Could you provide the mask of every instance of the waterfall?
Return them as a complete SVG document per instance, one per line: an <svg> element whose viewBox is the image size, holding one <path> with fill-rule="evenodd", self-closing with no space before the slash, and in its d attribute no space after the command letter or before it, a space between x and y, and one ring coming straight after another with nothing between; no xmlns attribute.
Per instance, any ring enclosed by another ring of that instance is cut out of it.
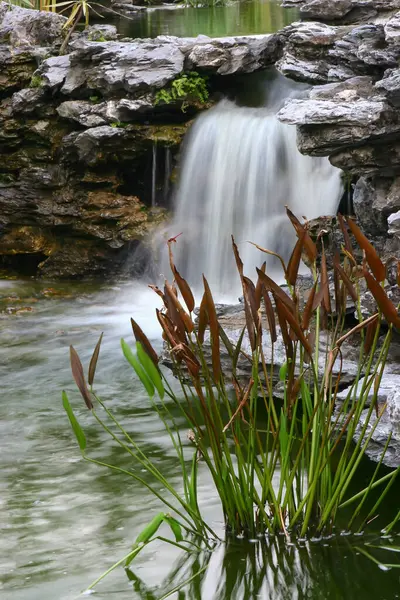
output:
<svg viewBox="0 0 400 600"><path fill-rule="evenodd" d="M233 256L230 236L234 234L247 274L255 280L255 268L268 258L268 271L279 277L276 259L268 257L247 242L251 241L279 253L287 259L295 243L295 232L285 213L285 204L300 218L310 219L323 215L335 214L339 203L342 188L340 171L331 166L327 159L306 157L299 153L296 146L296 131L294 127L281 124L275 116L279 103L274 102L272 107L256 108L240 107L225 99L215 107L198 117L191 129L185 144L179 182L174 199L174 218L167 230L171 237L182 232L174 248L175 261L182 274L196 287L204 273L217 297L236 295L241 292Z"/></svg>

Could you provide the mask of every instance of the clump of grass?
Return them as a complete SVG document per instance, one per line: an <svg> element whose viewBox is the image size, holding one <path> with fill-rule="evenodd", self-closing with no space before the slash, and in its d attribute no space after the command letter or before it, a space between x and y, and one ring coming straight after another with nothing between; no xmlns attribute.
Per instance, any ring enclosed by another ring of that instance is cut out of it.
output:
<svg viewBox="0 0 400 600"><path fill-rule="evenodd" d="M207 78L200 75L197 72L193 71L182 75L171 82L169 86L156 92L155 101L156 105L161 103L168 104L174 103L178 101L182 103L181 108L184 112L189 105L189 104L195 102L205 105L209 97L209 93L207 85Z"/></svg>
<svg viewBox="0 0 400 600"><path fill-rule="evenodd" d="M44 83L42 77L34 74L31 79L29 86L31 88L38 88L42 87L43 83Z"/></svg>
<svg viewBox="0 0 400 600"><path fill-rule="evenodd" d="M157 318L181 388L180 396L173 392L159 366L159 357L138 324L132 319L133 332L136 339L136 352L122 339L121 344L124 357L135 371L165 427L178 457L184 492L178 491L124 429L92 388L101 339L96 347L89 369L89 391L78 356L71 346L72 371L81 394L96 420L132 458L169 492L171 500L161 497L157 489L132 471L125 471L117 465L107 465L87 456L85 438L64 392L63 401L85 459L125 474L141 483L164 503L175 528L181 532L173 543L189 551L193 544L213 545L217 537L203 517L197 499L199 460L208 467L221 503L227 532L252 537L268 533L290 536L327 535L337 526L355 532L361 532L378 512L400 468L382 476L380 468L389 444L389 438L376 468L365 488L352 492L361 463L385 408L377 404L378 392L389 350L393 328L400 329L400 315L383 288L387 269L370 243L352 220L339 218L346 244L333 260L334 301L330 294L326 255L323 247L318 249L306 227L287 209L298 239L288 264L279 256L285 275L288 293L271 279L262 265L254 282L245 275L238 249L232 238L232 246L242 287L246 323L236 345L232 344L219 322L211 290L206 279L197 322L194 318L195 301L191 289L174 264L172 250L173 238L168 242L173 283L166 282L163 290L151 286L164 302L164 310L157 310ZM358 369L344 402L338 400L342 367L342 347L352 338L356 338L359 349ZM165 399L165 395L177 406L189 429L193 448L191 461L187 461L179 429ZM363 320L360 305L360 281L363 277L376 301L377 313ZM302 258L310 267L314 283L307 299L302 298L298 286L298 273ZM346 305L349 296L354 302L359 323L351 329L346 328ZM359 265L349 239L349 227L365 256ZM278 366L274 359L274 350L280 338L285 350L285 361ZM239 366L247 361L252 373L245 382L239 376ZM222 371L221 357L223 349L230 357L229 376ZM283 401L274 394L277 370L283 391ZM386 533L393 531L400 521L400 513L386 525ZM380 494L369 511L364 509L367 503L378 488ZM151 542L158 529L153 527L145 543ZM211 365L206 360L206 349L211 346ZM242 349L245 334L251 350ZM258 246L262 253L275 254ZM358 442L353 441L357 428Z"/></svg>

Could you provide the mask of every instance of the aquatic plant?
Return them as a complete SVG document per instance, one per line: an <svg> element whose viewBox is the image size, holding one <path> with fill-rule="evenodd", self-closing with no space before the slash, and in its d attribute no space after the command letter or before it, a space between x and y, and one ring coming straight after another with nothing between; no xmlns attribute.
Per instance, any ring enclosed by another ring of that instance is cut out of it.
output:
<svg viewBox="0 0 400 600"><path fill-rule="evenodd" d="M168 87L163 88L156 93L155 100L156 105L161 103L170 104L178 101L182 102L181 108L184 112L190 102L199 102L200 104L204 104L208 101L209 94L207 86L207 78L198 74L197 72L193 71L182 75L172 81Z"/></svg>
<svg viewBox="0 0 400 600"><path fill-rule="evenodd" d="M176 237L168 241L173 283L165 282L164 290L151 286L162 299L164 306L157 314L168 355L180 384L180 395L174 392L159 365L159 357L136 321L131 320L136 343L135 353L124 339L120 343L124 356L139 378L153 406L163 423L178 457L183 491L174 487L118 421L92 388L101 341L97 344L89 367L88 388L81 363L75 349L71 347L72 373L87 406L98 423L169 495L163 495L135 472L91 458L86 454L86 438L63 391L63 402L84 458L138 480L165 505L168 512L155 517L127 557L127 562L156 537L160 523L168 521L176 540L165 540L188 551L202 543L209 547L219 538L203 517L197 497L199 462L208 468L220 500L227 533L253 538L258 535L282 533L288 538L330 534L334 527L360 533L377 514L400 469L382 475L382 465L390 441L389 437L376 468L363 489L355 489L358 473L374 432L386 408L378 404L378 394L394 328L400 329L400 314L384 290L387 267L353 220L339 217L345 245L333 256L333 280L330 287L326 255L322 239L313 241L306 226L286 209L297 235L297 242L287 265L278 254L257 246L259 251L279 257L287 284L285 289L268 276L265 263L258 269L256 282L245 276L238 248L232 238L232 246L242 287L246 323L236 343L232 343L220 323L210 287L203 276L204 290L196 322L194 318L195 301L191 289L174 264L172 249ZM359 348L358 366L345 398L337 397L342 386L343 352L350 340L354 340ZM361 314L360 285L363 278L377 305L376 313L365 319ZM302 261L309 265L314 283L305 298L298 283L298 272ZM183 440L174 416L165 400L166 395L174 403L189 429L188 440ZM358 323L349 328L346 315L348 299L354 304ZM386 523L386 533L393 532L400 520L400 513ZM352 245L349 230L359 245L363 258L360 264ZM240 374L244 363L248 364L251 375L245 379ZM229 355L229 369L222 369L222 353ZM283 349L285 358L278 363L278 348ZM188 443L193 447L188 461ZM400 262L397 279L400 285Z"/></svg>

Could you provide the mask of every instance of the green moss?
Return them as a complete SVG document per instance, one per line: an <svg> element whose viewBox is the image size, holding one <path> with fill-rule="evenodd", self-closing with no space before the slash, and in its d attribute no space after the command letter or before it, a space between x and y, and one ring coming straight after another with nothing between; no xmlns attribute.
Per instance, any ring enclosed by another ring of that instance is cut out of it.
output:
<svg viewBox="0 0 400 600"><path fill-rule="evenodd" d="M88 36L88 40L94 42L106 42L107 40L102 33L98 31L93 31L95 32L91 32Z"/></svg>
<svg viewBox="0 0 400 600"><path fill-rule="evenodd" d="M160 90L156 93L155 102L156 105L162 103L169 104L178 101L182 101L182 111L184 112L190 103L195 103L206 104L209 97L207 78L200 75L195 71L184 74L172 81L170 85Z"/></svg>
<svg viewBox="0 0 400 600"><path fill-rule="evenodd" d="M38 88L42 86L43 84L43 79L38 75L33 75L31 79L29 87L32 88Z"/></svg>

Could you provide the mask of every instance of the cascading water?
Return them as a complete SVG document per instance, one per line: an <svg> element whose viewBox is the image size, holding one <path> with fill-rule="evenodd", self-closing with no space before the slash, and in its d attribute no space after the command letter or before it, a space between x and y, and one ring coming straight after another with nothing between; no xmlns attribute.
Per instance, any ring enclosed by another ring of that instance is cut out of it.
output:
<svg viewBox="0 0 400 600"><path fill-rule="evenodd" d="M253 278L255 268L268 257L247 242L251 241L288 257L295 242L295 233L284 211L287 204L297 216L309 219L336 213L342 189L340 174L325 158L312 158L301 155L297 150L295 128L281 124L275 115L284 98L299 94L295 87L288 90L286 82L284 87L274 84L274 100L265 108L240 107L229 101L222 101L214 108L200 116L192 127L186 142L178 187L175 195L174 220L168 230L172 235L183 233L174 249L175 260L180 270L194 286L200 283L203 272L219 297L240 293L231 244L231 233L235 237L247 273ZM269 270L278 268L276 258L268 263Z"/></svg>

